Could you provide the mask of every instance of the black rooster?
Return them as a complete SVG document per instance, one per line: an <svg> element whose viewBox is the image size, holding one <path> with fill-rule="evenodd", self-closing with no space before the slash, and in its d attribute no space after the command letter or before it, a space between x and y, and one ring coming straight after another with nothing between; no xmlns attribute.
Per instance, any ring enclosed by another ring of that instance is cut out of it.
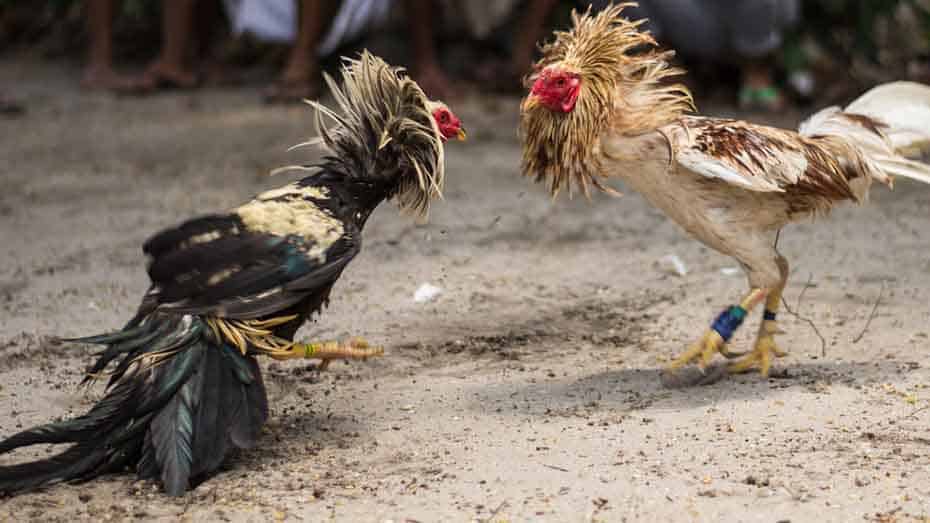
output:
<svg viewBox="0 0 930 523"><path fill-rule="evenodd" d="M159 479L168 495L179 495L217 469L230 449L254 446L268 414L266 393L255 355L264 354L274 358L320 358L324 365L333 358L365 358L382 352L361 342L298 343L292 340L298 328L327 302L334 283L360 249L362 227L375 207L386 199L395 199L401 207L425 215L431 198L439 195L443 184L443 142L450 137L465 138L460 122L443 104L429 101L415 82L366 51L356 60L347 60L342 70L343 86L326 77L342 115L315 103L320 141L330 152L316 168L316 173L288 186L266 192L229 213L200 217L154 235L142 248L150 258L148 270L152 283L135 316L118 332L68 341L106 345L84 381L108 375L107 395L83 416L26 430L0 442L0 453L39 443L74 443L70 448L48 459L0 468L0 493L12 493L57 482L88 479L133 467L141 478ZM322 123L324 115L336 123L329 128Z"/></svg>

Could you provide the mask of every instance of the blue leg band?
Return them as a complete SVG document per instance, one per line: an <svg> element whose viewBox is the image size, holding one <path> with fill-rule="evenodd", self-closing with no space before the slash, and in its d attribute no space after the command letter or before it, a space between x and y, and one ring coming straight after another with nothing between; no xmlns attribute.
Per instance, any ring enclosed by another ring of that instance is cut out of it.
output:
<svg viewBox="0 0 930 523"><path fill-rule="evenodd" d="M768 321L775 321L776 319L776 312L773 312L766 309L763 314L763 320Z"/></svg>
<svg viewBox="0 0 930 523"><path fill-rule="evenodd" d="M720 335L724 342L728 342L737 328L741 325L747 313L745 309L738 305L734 305L725 310L716 318L711 327L711 329L715 331Z"/></svg>

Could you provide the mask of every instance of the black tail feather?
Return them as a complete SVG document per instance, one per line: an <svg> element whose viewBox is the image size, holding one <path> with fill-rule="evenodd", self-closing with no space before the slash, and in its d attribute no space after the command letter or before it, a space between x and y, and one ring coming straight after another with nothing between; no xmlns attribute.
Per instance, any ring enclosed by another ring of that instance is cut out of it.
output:
<svg viewBox="0 0 930 523"><path fill-rule="evenodd" d="M23 431L0 442L0 454L7 452L16 448L37 444L48 443L61 443L78 442L86 440L107 426L119 423L124 416L132 414L125 411L125 405L133 403L136 398L136 389L128 384L114 388L85 415L69 420L46 424Z"/></svg>
<svg viewBox="0 0 930 523"><path fill-rule="evenodd" d="M193 434L193 454L199 457L191 471L192 477L198 477L219 467L226 453L229 443L228 439L211 437L217 427L230 427L242 400L240 395L224 396L227 392L236 388L237 378L235 372L231 372L223 360L229 357L225 355L226 347L219 350L209 350L205 355L204 373L202 377L201 390L196 409L197 413ZM242 359L238 354L233 354L233 358Z"/></svg>
<svg viewBox="0 0 930 523"><path fill-rule="evenodd" d="M203 375L206 371L202 369L197 374L190 376L168 402L152 420L150 427L157 465L161 472L161 480L167 494L174 496L183 494L188 489L194 457L192 448L195 410L195 396L199 394ZM202 357L203 345L199 344L188 351L198 353L197 363Z"/></svg>
<svg viewBox="0 0 930 523"><path fill-rule="evenodd" d="M262 427L268 416L268 409L267 398L264 392L265 388L257 361L253 358L247 361L253 379L252 386L240 388L243 397L239 413L234 420L230 434L231 440L238 448L252 448L257 441Z"/></svg>
<svg viewBox="0 0 930 523"><path fill-rule="evenodd" d="M75 341L81 343L109 343L108 348L100 353L96 362L87 371L87 375L82 384L92 380L104 370L112 360L119 356L140 348L152 342L157 338L165 334L172 326L170 322L164 322L154 326L143 324L138 331L139 335L135 337L121 339L117 341L108 341L96 342L86 341L79 339Z"/></svg>
<svg viewBox="0 0 930 523"><path fill-rule="evenodd" d="M74 446L63 452L51 458L35 462L3 467L0 471L0 492L8 493L32 489L46 484L50 484L69 479L76 479L85 475L87 471L96 467L105 457L105 451L100 447L95 448L93 444L86 442Z"/></svg>
<svg viewBox="0 0 930 523"><path fill-rule="evenodd" d="M144 437L142 449L140 453L139 459L136 465L136 471L139 478L146 480L153 480L159 478L160 472L155 457L155 448L152 442L152 435L150 431L146 431Z"/></svg>
<svg viewBox="0 0 930 523"><path fill-rule="evenodd" d="M133 327L110 333L78 338L64 338L60 340L66 342L93 344L111 344L116 343L136 337L152 328L151 324L135 325Z"/></svg>
<svg viewBox="0 0 930 523"><path fill-rule="evenodd" d="M79 481L131 467L144 479L160 479L168 495L181 495L189 488L191 479L212 473L219 467L231 446L246 448L253 446L267 417L267 400L259 368L255 359L214 341L210 331L199 317L150 316L141 323L115 333L81 339L109 345L92 368L102 372L111 360L121 357L112 375L107 394L83 416L28 429L0 442L0 454L19 448L40 443L71 443L75 445L50 458L9 466L0 466L0 494L9 494L63 481Z"/></svg>

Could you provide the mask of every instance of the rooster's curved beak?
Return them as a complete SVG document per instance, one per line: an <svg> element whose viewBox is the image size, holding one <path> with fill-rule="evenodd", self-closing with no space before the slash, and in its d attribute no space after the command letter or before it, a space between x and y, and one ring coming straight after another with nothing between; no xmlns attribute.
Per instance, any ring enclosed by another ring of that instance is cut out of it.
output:
<svg viewBox="0 0 930 523"><path fill-rule="evenodd" d="M465 130L465 129L460 127L457 132L456 136L457 140L461 141L465 141L467 138L467 134Z"/></svg>

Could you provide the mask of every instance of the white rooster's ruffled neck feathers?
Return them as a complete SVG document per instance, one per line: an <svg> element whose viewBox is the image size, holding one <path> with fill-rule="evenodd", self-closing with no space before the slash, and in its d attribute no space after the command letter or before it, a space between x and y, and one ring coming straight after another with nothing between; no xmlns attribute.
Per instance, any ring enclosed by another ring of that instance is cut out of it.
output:
<svg viewBox="0 0 930 523"><path fill-rule="evenodd" d="M603 190L609 190L597 181L602 168L597 155L598 137L608 128L620 133L637 134L651 130L673 121L694 108L691 93L682 85L661 83L669 77L682 74L682 70L669 66L673 51L658 51L656 42L648 32L639 29L644 20L632 22L622 16L623 9L636 3L624 3L609 7L598 14L572 12L573 28L566 32L556 32L556 40L541 47L542 56L528 80L532 82L541 71L550 67L578 74L581 80L580 92L574 109L568 113L556 113L540 105L523 104L521 132L528 145L524 148L523 169L525 175L548 181L551 193L556 196L565 184L571 193L573 183L580 186L587 195L589 183Z"/></svg>

